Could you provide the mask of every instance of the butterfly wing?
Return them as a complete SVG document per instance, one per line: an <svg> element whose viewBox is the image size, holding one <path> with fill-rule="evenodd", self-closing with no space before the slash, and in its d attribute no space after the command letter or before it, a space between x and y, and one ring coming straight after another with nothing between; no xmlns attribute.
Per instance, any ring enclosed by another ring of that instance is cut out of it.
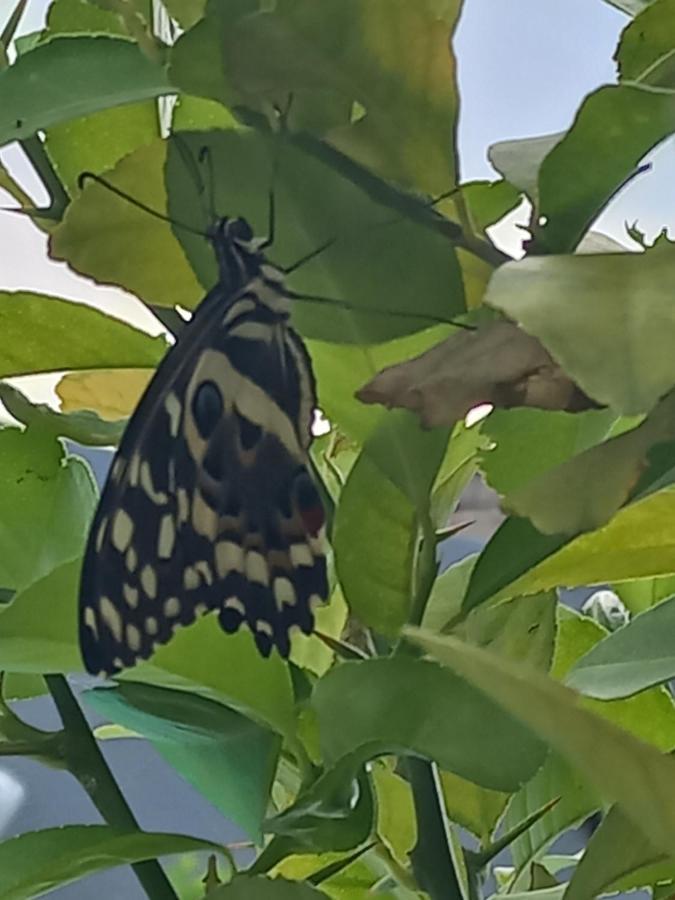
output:
<svg viewBox="0 0 675 900"><path fill-rule="evenodd" d="M115 458L88 539L80 585L80 640L85 665L90 672L114 672L152 654L154 647L169 640L176 627L188 624L202 614L216 609L222 629L232 633L245 623L252 631L259 651L267 657L275 645L283 657L289 653L289 629L296 626L308 634L313 628L312 606L328 594L322 531L323 515L318 493L306 466L315 393L310 361L301 341L282 317L245 290L231 303L214 289L174 347L167 354L130 421Z"/></svg>

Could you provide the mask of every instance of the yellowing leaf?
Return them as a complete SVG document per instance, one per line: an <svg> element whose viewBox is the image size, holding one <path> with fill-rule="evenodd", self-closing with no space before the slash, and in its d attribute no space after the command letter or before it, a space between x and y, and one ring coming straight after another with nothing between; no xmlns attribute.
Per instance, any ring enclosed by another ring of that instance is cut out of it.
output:
<svg viewBox="0 0 675 900"><path fill-rule="evenodd" d="M60 399L62 411L67 413L83 410L95 411L101 418L113 421L129 417L136 407L155 370L145 369L110 369L68 373L62 377L55 389Z"/></svg>

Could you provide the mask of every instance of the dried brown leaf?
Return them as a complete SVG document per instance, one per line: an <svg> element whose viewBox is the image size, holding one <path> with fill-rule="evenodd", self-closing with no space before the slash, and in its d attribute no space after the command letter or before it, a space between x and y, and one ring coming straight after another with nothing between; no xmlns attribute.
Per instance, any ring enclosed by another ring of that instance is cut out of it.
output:
<svg viewBox="0 0 675 900"><path fill-rule="evenodd" d="M447 426L464 417L471 408L486 402L502 408L530 406L546 409L576 412L596 406L562 370L539 341L510 321L500 320L480 327L474 331L459 332L417 357L383 370L356 392L356 397L364 403L407 409L418 415L424 427Z"/></svg>

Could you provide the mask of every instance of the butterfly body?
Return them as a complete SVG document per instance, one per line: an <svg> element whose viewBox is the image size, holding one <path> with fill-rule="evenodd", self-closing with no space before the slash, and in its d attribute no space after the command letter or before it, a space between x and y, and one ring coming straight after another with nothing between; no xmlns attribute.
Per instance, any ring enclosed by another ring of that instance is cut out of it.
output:
<svg viewBox="0 0 675 900"><path fill-rule="evenodd" d="M265 259L262 243L243 219L220 219L209 232L219 264L219 279L163 360L130 421L112 465L89 536L80 584L80 643L87 671L111 673L149 656L155 647L168 641L176 628L214 610L224 631L233 632L246 623L264 657L276 646L282 657L289 653L289 630L295 625L307 634L313 629L313 605L326 598L328 590L322 532L323 514L318 493L306 466L316 395L310 360L301 340L289 325L290 299L284 288L284 273Z"/></svg>

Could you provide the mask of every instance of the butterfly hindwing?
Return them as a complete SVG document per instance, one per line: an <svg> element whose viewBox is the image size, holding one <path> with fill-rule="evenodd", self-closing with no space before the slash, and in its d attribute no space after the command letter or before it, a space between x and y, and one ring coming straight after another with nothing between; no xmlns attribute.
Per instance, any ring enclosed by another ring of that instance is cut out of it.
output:
<svg viewBox="0 0 675 900"><path fill-rule="evenodd" d="M316 487L306 467L315 394L310 362L301 341L278 310L279 297L264 296L270 285L254 278L233 299L218 287L208 295L174 347L167 354L130 421L117 454L91 530L82 572L80 611L81 648L88 671L111 673L149 656L156 645L167 642L178 625L186 625L205 612L215 611L222 628L231 633L244 624L252 631L259 651L267 657L275 645L283 657L289 653L289 629L296 626L308 634L313 628L312 606L327 596L326 566L322 538L323 512Z"/></svg>

